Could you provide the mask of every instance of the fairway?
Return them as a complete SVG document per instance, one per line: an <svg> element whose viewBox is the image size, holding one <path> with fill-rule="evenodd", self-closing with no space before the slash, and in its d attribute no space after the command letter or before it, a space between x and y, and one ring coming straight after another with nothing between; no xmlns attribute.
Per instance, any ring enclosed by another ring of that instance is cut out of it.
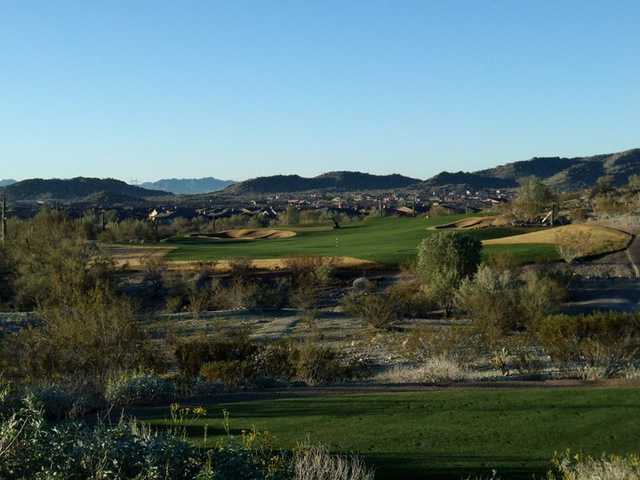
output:
<svg viewBox="0 0 640 480"><path fill-rule="evenodd" d="M387 217L383 218L370 218L360 222L345 225L339 229L313 227L296 229L296 236L289 238L247 241L221 240L214 242L193 238L177 238L165 244L177 247L168 254L168 260L177 261L213 261L227 258L244 257L255 259L270 259L304 255L313 256L339 256L352 257L389 265L397 265L414 257L417 246L423 238L436 232L432 227L465 218L464 214L427 219L422 217L406 218ZM550 245L527 244L518 246L512 253L523 263L557 258L554 247ZM481 240L505 237L522 233L523 229L507 227L498 227L464 232ZM503 246L485 248L485 255L505 251Z"/></svg>
<svg viewBox="0 0 640 480"><path fill-rule="evenodd" d="M376 480L442 478L452 479L478 473L488 474L495 467L502 478L530 478L545 471L553 454L569 448L597 455L606 452L626 453L635 451L640 441L640 390L629 388L583 388L457 389L434 391L305 397L206 405L209 414L206 418L188 423L193 440L201 439L204 425L208 424L209 443L223 435L222 410L227 409L231 416L231 427L234 434L254 427L274 433L277 447L290 448L307 439L329 445L334 452L357 452L378 470ZM158 425L166 424L168 407L156 407L131 411L140 419Z"/></svg>

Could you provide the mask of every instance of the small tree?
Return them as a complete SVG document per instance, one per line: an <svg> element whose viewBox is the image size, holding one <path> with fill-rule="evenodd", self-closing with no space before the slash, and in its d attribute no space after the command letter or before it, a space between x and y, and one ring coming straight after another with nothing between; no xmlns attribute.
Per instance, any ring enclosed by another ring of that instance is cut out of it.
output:
<svg viewBox="0 0 640 480"><path fill-rule="evenodd" d="M521 186L519 187L517 196L512 205L515 217L521 220L530 221L536 218L548 205L553 200L554 196L548 186L535 177L528 177L521 180Z"/></svg>
<svg viewBox="0 0 640 480"><path fill-rule="evenodd" d="M455 232L439 232L424 239L418 248L418 257L417 272L421 278L424 290L433 301L441 306L448 315L453 305L455 292L463 280L475 274L480 263L482 246L480 241L475 238Z"/></svg>

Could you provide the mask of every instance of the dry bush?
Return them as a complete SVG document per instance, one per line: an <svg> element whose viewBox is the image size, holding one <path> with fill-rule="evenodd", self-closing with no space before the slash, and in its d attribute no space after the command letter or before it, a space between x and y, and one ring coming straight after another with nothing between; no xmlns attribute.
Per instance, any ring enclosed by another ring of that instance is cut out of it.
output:
<svg viewBox="0 0 640 480"><path fill-rule="evenodd" d="M536 326L535 334L542 347L549 353L553 360L565 363L576 363L592 367L604 367L606 377L618 375L626 368L640 360L640 317L636 314L613 312L595 312L589 315L572 316L568 315L555 315L549 316L540 321Z"/></svg>
<svg viewBox="0 0 640 480"><path fill-rule="evenodd" d="M374 472L368 467L357 457L353 456L335 455L331 455L326 447L318 446L313 447L302 447L297 450L294 459L294 480L374 480Z"/></svg>
<svg viewBox="0 0 640 480"><path fill-rule="evenodd" d="M437 384L461 381L470 378L468 370L462 366L462 364L455 360L444 356L438 356L433 358L428 359L423 363L417 366L396 366L376 376L376 381L382 383L433 383Z"/></svg>
<svg viewBox="0 0 640 480"><path fill-rule="evenodd" d="M477 336L469 326L432 326L428 325L412 329L404 341L399 353L404 357L412 361L425 362L431 358L444 357L455 359L466 362L477 355L477 347L479 343Z"/></svg>
<svg viewBox="0 0 640 480"><path fill-rule="evenodd" d="M563 230L563 231L556 233L556 239L557 250L561 258L567 263L571 263L577 259L585 256L593 251L593 239L591 233L587 231L577 230L573 231L569 230Z"/></svg>
<svg viewBox="0 0 640 480"><path fill-rule="evenodd" d="M285 265L291 276L291 292L290 301L293 306L307 312L313 311L317 307L325 287L329 284L334 266L334 259L325 257L301 256L289 258L285 260Z"/></svg>
<svg viewBox="0 0 640 480"><path fill-rule="evenodd" d="M640 476L640 456L636 455L623 456L615 455L604 455L599 458L577 454L579 455L573 455L568 451L562 455L556 456L553 460L553 468L547 476L549 480L637 480Z"/></svg>

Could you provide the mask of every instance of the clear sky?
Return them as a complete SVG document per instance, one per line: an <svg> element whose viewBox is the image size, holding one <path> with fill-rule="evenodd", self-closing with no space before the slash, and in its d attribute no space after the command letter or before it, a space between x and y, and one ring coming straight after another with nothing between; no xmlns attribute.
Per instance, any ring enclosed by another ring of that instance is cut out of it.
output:
<svg viewBox="0 0 640 480"><path fill-rule="evenodd" d="M313 175L332 170L360 170L375 173L399 173L424 178L443 170L472 170L542 155L578 156L640 147L640 1L602 1L369 0L309 1L128 1L0 0L0 178L95 176L147 180L169 177L212 176L237 179L280 173Z"/></svg>

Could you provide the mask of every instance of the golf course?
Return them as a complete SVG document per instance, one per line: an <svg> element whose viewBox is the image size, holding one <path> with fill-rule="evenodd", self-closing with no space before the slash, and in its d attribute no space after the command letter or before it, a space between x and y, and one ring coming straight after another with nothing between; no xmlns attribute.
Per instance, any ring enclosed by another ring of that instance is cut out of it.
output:
<svg viewBox="0 0 640 480"><path fill-rule="evenodd" d="M455 388L427 391L326 395L307 397L282 394L283 398L206 404L207 415L187 422L188 434L194 442L202 443L204 429L207 425L207 443L212 444L226 435L223 425L223 409L229 412L232 435L253 429L272 432L277 447L294 448L298 443L307 441L327 444L333 452L356 453L363 456L368 464L375 466L378 479L390 479L465 478L475 475L489 476L494 468L501 478L530 478L534 474L541 476L549 467L554 454L568 450L593 454L633 452L640 440L640 424L635 420L640 413L640 390L633 388L558 387L554 388ZM144 407L130 412L142 421L157 425L170 425L169 407Z"/></svg>
<svg viewBox="0 0 640 480"><path fill-rule="evenodd" d="M175 237L164 243L168 247L174 247L166 258L171 261L214 261L237 257L256 259L275 259L296 256L316 256L349 257L389 265L398 265L415 257L417 244L426 237L438 231L434 227L463 219L464 214L427 219L420 217L394 217L372 218L347 224L336 230L330 226L282 227L286 232L294 231L296 235L288 235L284 238L250 239L239 241L234 238ZM485 256L508 251L522 263L553 260L557 258L554 246L547 243L520 243L512 245L499 244L485 247ZM480 240L487 240L514 236L531 230L527 229L503 226L464 231Z"/></svg>

